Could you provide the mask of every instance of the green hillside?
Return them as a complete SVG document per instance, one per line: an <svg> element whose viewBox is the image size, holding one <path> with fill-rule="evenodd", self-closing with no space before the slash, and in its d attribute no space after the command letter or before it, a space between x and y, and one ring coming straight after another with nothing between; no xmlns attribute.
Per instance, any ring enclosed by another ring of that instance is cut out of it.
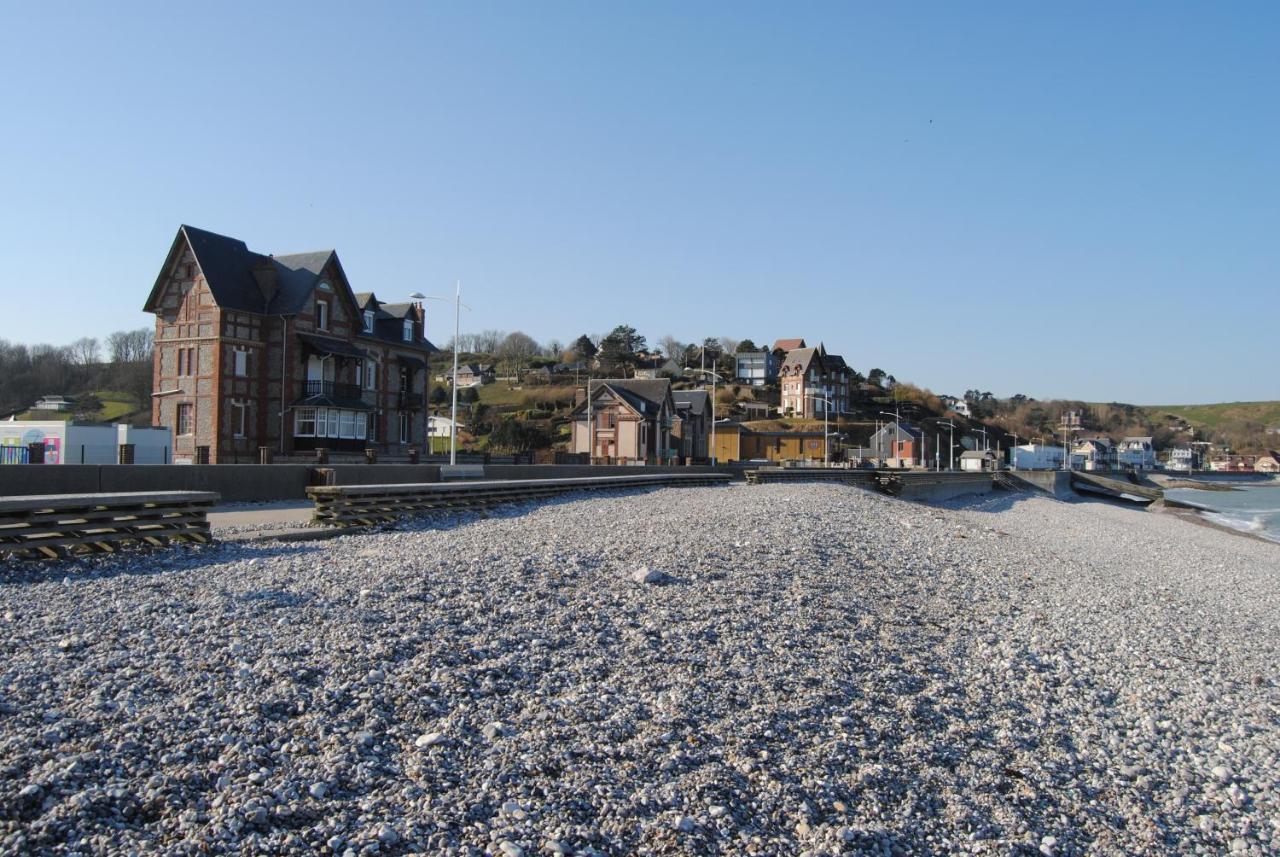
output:
<svg viewBox="0 0 1280 857"><path fill-rule="evenodd" d="M1280 401L1265 401L1261 402L1242 402L1196 405L1166 405L1144 406L1144 410L1157 420L1172 415L1185 421L1193 427L1217 430L1233 424L1256 424L1263 427L1280 427Z"/></svg>
<svg viewBox="0 0 1280 857"><path fill-rule="evenodd" d="M24 421L73 420L97 423L132 423L136 420L148 425L150 418L149 410L144 412L134 397L127 393L119 391L103 390L80 394L76 400L91 405L75 412L25 411L17 415L17 419Z"/></svg>

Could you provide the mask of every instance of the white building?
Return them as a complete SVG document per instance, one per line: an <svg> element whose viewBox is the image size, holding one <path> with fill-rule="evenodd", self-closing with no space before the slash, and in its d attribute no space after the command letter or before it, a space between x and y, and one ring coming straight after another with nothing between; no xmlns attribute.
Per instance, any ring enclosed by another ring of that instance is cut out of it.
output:
<svg viewBox="0 0 1280 857"><path fill-rule="evenodd" d="M965 471L989 471L998 469L998 459L995 453L989 450L969 450L960 455L960 470Z"/></svg>
<svg viewBox="0 0 1280 857"><path fill-rule="evenodd" d="M1190 446L1172 447L1168 453L1168 458L1165 466L1166 470L1178 472L1189 472L1202 467L1202 457L1200 451Z"/></svg>
<svg viewBox="0 0 1280 857"><path fill-rule="evenodd" d="M1116 467L1121 468L1131 468L1139 470L1153 470L1156 466L1156 457L1152 437L1125 437L1116 447L1115 451L1116 459Z"/></svg>
<svg viewBox="0 0 1280 857"><path fill-rule="evenodd" d="M1064 448L1060 446L1053 446L1041 444L1029 443L1013 447L1009 450L1010 464L1014 469L1023 470L1055 470L1063 468Z"/></svg>
<svg viewBox="0 0 1280 857"><path fill-rule="evenodd" d="M132 445L133 464L172 464L172 434L168 427L137 427L124 424L95 425L56 421L20 421L0 423L0 463L17 463L25 461L29 447L34 444L44 445L44 464L121 464L121 446Z"/></svg>

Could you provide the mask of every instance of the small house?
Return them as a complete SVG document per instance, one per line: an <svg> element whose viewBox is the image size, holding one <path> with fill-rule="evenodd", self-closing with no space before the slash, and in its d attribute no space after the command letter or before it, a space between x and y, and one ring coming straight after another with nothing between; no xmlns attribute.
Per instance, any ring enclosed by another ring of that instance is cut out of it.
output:
<svg viewBox="0 0 1280 857"><path fill-rule="evenodd" d="M60 395L46 395L35 402L31 409L39 411L68 412L73 410L76 404L74 400L68 397Z"/></svg>
<svg viewBox="0 0 1280 857"><path fill-rule="evenodd" d="M968 450L960 455L960 469L964 471L977 472L998 470L998 458L992 450Z"/></svg>

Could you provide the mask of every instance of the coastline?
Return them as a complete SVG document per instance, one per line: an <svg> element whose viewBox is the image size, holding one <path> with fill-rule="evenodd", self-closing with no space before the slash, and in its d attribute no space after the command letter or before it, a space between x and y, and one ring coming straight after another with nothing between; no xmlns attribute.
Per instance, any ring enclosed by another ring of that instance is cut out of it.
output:
<svg viewBox="0 0 1280 857"><path fill-rule="evenodd" d="M1280 542L1265 537L1257 534L1229 526L1210 519L1208 510L1198 508L1175 501L1166 501L1158 507L1154 504L1148 511L1155 514L1172 516L1190 523L1274 546L1280 547Z"/></svg>

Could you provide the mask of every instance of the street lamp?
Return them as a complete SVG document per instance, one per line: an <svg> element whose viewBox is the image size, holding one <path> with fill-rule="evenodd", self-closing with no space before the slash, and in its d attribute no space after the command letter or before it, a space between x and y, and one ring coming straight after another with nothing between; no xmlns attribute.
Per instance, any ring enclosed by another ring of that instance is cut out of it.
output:
<svg viewBox="0 0 1280 857"><path fill-rule="evenodd" d="M701 368L685 367L685 372L695 372L711 376L712 380L711 407L711 435L710 439L711 445L711 466L715 467L717 463L716 448L715 416L716 382L725 380L720 375L713 371Z"/></svg>
<svg viewBox="0 0 1280 857"><path fill-rule="evenodd" d="M462 303L460 299L460 281L456 281L454 301L455 307L455 334L453 340L453 367L451 387L452 398L451 413L450 446L450 465L456 465L457 428L458 378L458 355L460 344L459 324L460 320L460 309L464 307L471 311L470 307ZM415 293L409 297L421 300L433 300L448 302L448 298L423 296L419 293Z"/></svg>
<svg viewBox="0 0 1280 857"><path fill-rule="evenodd" d="M814 394L805 394L805 398L810 399L824 401L824 467L829 467L829 442L828 419L829 413L833 405L831 399Z"/></svg>
<svg viewBox="0 0 1280 857"><path fill-rule="evenodd" d="M946 425L949 429L949 471L954 469L954 424L949 421L938 421L937 425Z"/></svg>

